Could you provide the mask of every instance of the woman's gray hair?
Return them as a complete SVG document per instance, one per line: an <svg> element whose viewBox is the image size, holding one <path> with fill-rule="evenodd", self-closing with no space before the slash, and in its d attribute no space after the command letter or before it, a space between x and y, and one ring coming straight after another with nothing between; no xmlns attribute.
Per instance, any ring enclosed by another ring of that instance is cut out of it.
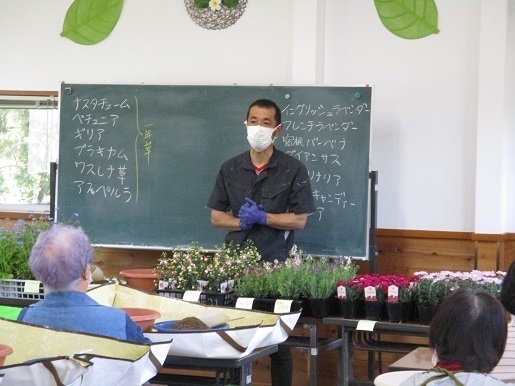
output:
<svg viewBox="0 0 515 386"><path fill-rule="evenodd" d="M94 255L93 248L87 236L81 228L58 224L54 224L51 229L40 234L32 250L29 262L29 266L35 277L43 283L47 292L73 290L82 277L85 268L92 263Z"/></svg>

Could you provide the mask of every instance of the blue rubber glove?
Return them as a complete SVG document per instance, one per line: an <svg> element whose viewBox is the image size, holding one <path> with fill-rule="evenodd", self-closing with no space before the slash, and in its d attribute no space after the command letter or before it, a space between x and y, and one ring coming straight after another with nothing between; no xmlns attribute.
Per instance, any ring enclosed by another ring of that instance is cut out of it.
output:
<svg viewBox="0 0 515 386"><path fill-rule="evenodd" d="M245 198L246 202L245 204L241 206L239 213L240 225L242 221L249 225L254 224L266 225L267 218L267 214L263 211L261 206L249 198Z"/></svg>
<svg viewBox="0 0 515 386"><path fill-rule="evenodd" d="M249 218L247 211L254 205L257 205L254 201L247 197L245 199L246 203L241 206L239 212L238 217L245 219L250 224L254 224L253 218Z"/></svg>
<svg viewBox="0 0 515 386"><path fill-rule="evenodd" d="M243 207L247 208L251 208L251 204L247 201L240 209L239 215L240 219L239 225L241 230L246 231L251 230L255 223L253 221L247 222L248 219L244 212L241 211Z"/></svg>

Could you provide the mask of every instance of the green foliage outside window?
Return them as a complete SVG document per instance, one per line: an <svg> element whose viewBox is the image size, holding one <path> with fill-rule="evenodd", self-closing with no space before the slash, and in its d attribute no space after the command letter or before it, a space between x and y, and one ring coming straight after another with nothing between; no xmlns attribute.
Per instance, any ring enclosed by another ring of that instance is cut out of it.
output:
<svg viewBox="0 0 515 386"><path fill-rule="evenodd" d="M50 203L49 167L51 148L56 146L56 131L53 124L49 125L48 114L56 114L55 110L44 110L21 108L10 109L6 108L0 108L0 204L31 204Z"/></svg>

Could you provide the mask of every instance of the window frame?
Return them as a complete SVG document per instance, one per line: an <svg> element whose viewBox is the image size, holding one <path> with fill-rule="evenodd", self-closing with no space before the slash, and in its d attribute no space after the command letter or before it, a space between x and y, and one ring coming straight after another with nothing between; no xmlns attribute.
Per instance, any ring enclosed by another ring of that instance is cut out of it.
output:
<svg viewBox="0 0 515 386"><path fill-rule="evenodd" d="M52 204L10 204L0 203L0 218L7 219L5 218L14 219L29 219L36 215L49 215L51 217L50 211ZM54 90L52 91L39 91L17 90L0 90L0 100L5 97L10 100L17 100L18 97L20 101L28 100L27 101L35 100L33 101L43 98L55 98L58 111L59 109L59 92Z"/></svg>

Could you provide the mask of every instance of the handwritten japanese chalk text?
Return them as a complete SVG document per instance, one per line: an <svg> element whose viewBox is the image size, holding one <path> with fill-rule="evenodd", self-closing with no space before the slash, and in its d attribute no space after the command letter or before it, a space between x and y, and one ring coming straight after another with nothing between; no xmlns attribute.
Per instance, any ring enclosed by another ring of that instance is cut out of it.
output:
<svg viewBox="0 0 515 386"><path fill-rule="evenodd" d="M287 153L303 162L308 168L308 174L311 182L313 195L317 209L312 215L317 220L322 220L324 211L329 210L347 210L355 205L352 197L347 197L345 187L352 182L344 180L344 169L349 166L345 161L346 147L352 145L353 133L360 130L351 117L365 113L369 113L370 109L367 103L360 103L344 106L336 104L329 106L300 103L287 105L282 111L283 117L283 128L282 139Z"/></svg>
<svg viewBox="0 0 515 386"><path fill-rule="evenodd" d="M131 175L134 162L134 155L125 148L120 148L114 143L109 143L109 137L116 138L117 137L103 135L114 130L123 135L130 135L132 128L120 126L118 122L121 115L133 108L126 98L119 101L113 101L106 98L97 98L87 99L75 98L72 103L76 114L72 116L74 145L75 157L74 167L78 172L79 178L73 182L79 195L93 195L109 199L121 200L127 203L133 200L133 193L134 179Z"/></svg>

